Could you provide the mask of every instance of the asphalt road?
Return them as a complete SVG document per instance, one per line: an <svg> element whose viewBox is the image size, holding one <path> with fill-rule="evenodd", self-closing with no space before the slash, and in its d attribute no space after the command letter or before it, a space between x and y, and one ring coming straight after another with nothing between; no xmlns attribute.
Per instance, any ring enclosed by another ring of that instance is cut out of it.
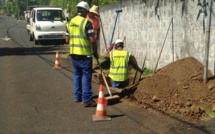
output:
<svg viewBox="0 0 215 134"><path fill-rule="evenodd" d="M73 100L73 73L71 64L69 59L61 58L60 61L62 69L53 69L55 58L55 50L64 51L65 45L53 44L45 44L35 46L33 42L30 42L26 30L26 22L16 20L5 16L0 16L0 134L83 134L95 134L93 133L112 134L172 134L183 133L196 134L215 133L215 121L213 120L201 123L202 124L193 124L182 120L178 118L163 114L158 114L158 112L154 112L143 109L123 99L118 104L106 106L107 114L113 120L109 121L94 122L91 117L96 113L96 108L84 108L81 103L75 103ZM94 92L94 95L96 102L98 93L99 85L93 82L92 84Z"/></svg>

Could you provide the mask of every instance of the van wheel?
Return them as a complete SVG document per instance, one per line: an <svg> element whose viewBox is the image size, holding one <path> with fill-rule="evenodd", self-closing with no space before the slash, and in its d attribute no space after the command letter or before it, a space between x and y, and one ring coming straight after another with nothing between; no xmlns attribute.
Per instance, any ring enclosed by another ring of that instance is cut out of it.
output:
<svg viewBox="0 0 215 134"><path fill-rule="evenodd" d="M34 42L35 45L38 45L39 43L39 41L35 39Z"/></svg>

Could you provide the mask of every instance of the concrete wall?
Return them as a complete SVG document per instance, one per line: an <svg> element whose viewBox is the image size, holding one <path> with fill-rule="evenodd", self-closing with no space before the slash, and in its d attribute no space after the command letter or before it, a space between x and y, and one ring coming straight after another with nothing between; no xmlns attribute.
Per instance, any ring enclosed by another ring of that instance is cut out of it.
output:
<svg viewBox="0 0 215 134"><path fill-rule="evenodd" d="M183 1L179 0L159 0L158 15L155 15L155 9L158 0L122 0L124 1L114 4L100 7L100 14L102 21L105 34L106 41L108 46L109 46L116 16L115 9L122 9L122 12L119 14L113 41L118 38L125 39L125 49L132 53L136 58L138 62L139 66L141 66L143 62L145 56L147 53L146 63L146 67L154 70L156 64L160 55L160 60L159 60L157 69L158 69L172 62L182 58L191 56L203 63L205 55L205 35L203 31L203 15L202 13L197 21L198 12L201 7L197 6L198 2L197 0L185 0L184 12L182 16ZM214 28L215 24L214 19L215 14L212 14L211 33L210 45L209 52L209 68L214 74L215 38ZM100 52L102 55L105 51L105 47L103 37L101 32L100 41ZM173 17L173 25L169 25ZM162 47L164 45L161 55L160 54ZM166 34L167 36L165 43L164 42ZM169 26L170 28L168 34L167 33ZM204 22L207 22L206 18ZM215 7L215 2L213 7Z"/></svg>

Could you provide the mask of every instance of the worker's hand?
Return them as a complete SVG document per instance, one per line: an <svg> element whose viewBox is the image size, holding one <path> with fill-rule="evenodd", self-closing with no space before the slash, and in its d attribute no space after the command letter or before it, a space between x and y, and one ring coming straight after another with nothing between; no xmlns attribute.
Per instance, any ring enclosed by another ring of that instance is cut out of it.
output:
<svg viewBox="0 0 215 134"><path fill-rule="evenodd" d="M110 51L113 49L114 45L115 44L111 44L109 48L109 52Z"/></svg>
<svg viewBox="0 0 215 134"><path fill-rule="evenodd" d="M65 40L66 44L69 44L70 39L68 35L66 35Z"/></svg>
<svg viewBox="0 0 215 134"><path fill-rule="evenodd" d="M141 74L145 71L145 67L144 69L140 69L139 71Z"/></svg>
<svg viewBox="0 0 215 134"><path fill-rule="evenodd" d="M94 58L98 59L99 58L99 54L98 53L94 53Z"/></svg>

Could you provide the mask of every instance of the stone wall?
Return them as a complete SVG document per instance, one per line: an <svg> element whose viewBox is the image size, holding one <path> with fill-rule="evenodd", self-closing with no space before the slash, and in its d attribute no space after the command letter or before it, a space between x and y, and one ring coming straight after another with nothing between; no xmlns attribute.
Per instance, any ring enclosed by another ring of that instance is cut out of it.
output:
<svg viewBox="0 0 215 134"><path fill-rule="evenodd" d="M125 49L132 53L136 58L140 67L144 60L146 54L147 54L146 61L146 67L154 70L156 63L158 63L158 69L176 60L191 56L195 58L202 63L203 63L205 55L205 35L203 31L203 26L204 14L202 13L197 20L198 11L202 8L199 6L197 6L198 2L197 0L185 0L185 2L178 0L124 0L121 2L101 7L99 9L105 35L107 46L109 46L117 13L114 11L117 9L122 9L122 13L119 13L118 20L117 22L113 41L118 38L125 39ZM215 24L214 20L215 14L212 14L211 33L209 53L209 69L214 73L214 64L215 37L214 28ZM100 41L100 52L102 55L105 51L105 46L102 34L101 32ZM157 14L156 16L155 9L157 7ZM207 19L205 19L205 24L207 24ZM215 2L213 5L213 10L214 8ZM159 1L159 4L156 3ZM170 21L173 20L173 23ZM167 37L165 41L166 35Z"/></svg>

